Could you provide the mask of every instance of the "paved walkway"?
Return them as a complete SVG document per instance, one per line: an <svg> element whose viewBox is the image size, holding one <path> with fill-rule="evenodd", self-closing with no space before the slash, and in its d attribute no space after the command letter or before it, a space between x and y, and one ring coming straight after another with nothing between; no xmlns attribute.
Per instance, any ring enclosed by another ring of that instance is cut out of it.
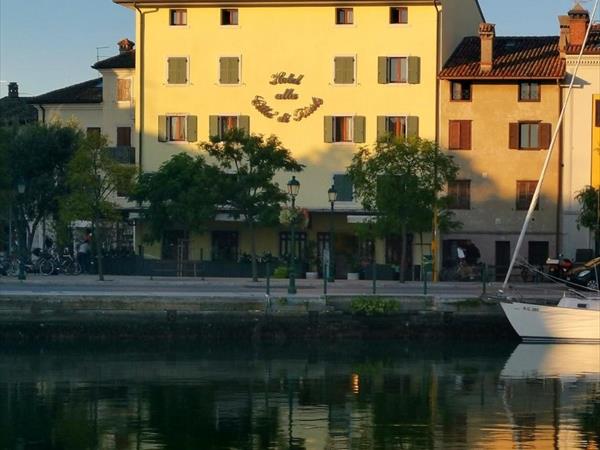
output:
<svg viewBox="0 0 600 450"><path fill-rule="evenodd" d="M171 297L247 297L264 298L266 291L266 283L264 279L254 282L246 278L191 278L124 276L107 275L102 283L93 275L70 276L63 275L51 276L29 275L25 281L20 281L14 278L0 277L0 296L92 296ZM442 282L428 283L427 290L428 294L450 298L470 298L480 296L483 292L482 282ZM564 288L559 285L547 283L538 284L528 283L515 283L511 292L515 295L531 298L545 298L556 299L562 296ZM377 294L414 296L424 293L423 282L377 281ZM328 295L363 295L372 293L372 281L362 280L358 281L336 280L336 283L328 283ZM323 294L323 280L311 280L299 279L297 283L297 297L317 297ZM287 296L288 279L271 279L271 296ZM501 286L501 283L487 283L486 290L488 294L495 294Z"/></svg>

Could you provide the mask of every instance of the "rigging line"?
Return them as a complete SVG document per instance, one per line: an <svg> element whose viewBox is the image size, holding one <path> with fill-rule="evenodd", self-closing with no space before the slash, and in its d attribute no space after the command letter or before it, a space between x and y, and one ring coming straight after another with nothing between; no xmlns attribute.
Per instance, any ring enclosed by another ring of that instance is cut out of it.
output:
<svg viewBox="0 0 600 450"><path fill-rule="evenodd" d="M582 45L580 50L575 68L572 74L567 93L563 103L560 115L556 125L545 161L533 196L516 245L514 253L502 286L502 292L506 289L513 269L527 230L528 225L534 212L536 205L540 195L542 184L548 168L553 151L564 117L566 110L574 85L577 73L582 61L585 48L594 23L594 20L600 0L595 0L594 6Z"/></svg>

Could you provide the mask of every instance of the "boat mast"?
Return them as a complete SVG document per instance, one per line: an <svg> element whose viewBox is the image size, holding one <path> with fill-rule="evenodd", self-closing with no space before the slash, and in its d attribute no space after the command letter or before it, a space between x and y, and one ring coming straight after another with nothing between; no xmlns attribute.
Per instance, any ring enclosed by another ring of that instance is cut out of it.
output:
<svg viewBox="0 0 600 450"><path fill-rule="evenodd" d="M526 216L506 275L502 287L502 291L506 290L514 266L518 255L522 246L525 235L536 205L540 195L542 184L548 168L556 141L558 137L560 128L562 124L567 105L569 101L574 85L577 73L581 63L586 45L593 25L593 21L597 11L600 0L595 0L594 6L582 45L580 50L575 68L570 81L568 90L562 106L560 115L553 133L552 138L541 173Z"/></svg>

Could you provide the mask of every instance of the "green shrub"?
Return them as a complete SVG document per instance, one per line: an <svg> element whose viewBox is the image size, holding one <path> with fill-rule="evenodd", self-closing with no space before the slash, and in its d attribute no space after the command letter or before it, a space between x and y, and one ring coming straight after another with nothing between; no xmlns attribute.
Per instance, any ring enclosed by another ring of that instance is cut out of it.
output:
<svg viewBox="0 0 600 450"><path fill-rule="evenodd" d="M400 305L398 301L394 299L390 299L373 297L358 297L351 300L351 309L352 313L356 314L377 315L382 315L392 313L398 311L400 307Z"/></svg>
<svg viewBox="0 0 600 450"><path fill-rule="evenodd" d="M288 267L286 266L279 266L274 269L273 276L273 278L279 279L283 279L288 278Z"/></svg>

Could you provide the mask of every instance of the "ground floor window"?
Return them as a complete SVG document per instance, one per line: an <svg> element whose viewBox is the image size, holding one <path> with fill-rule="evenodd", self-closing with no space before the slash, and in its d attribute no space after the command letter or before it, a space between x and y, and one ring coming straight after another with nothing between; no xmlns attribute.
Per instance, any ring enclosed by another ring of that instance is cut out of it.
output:
<svg viewBox="0 0 600 450"><path fill-rule="evenodd" d="M182 230L168 230L163 233L161 257L165 260L189 260L189 232Z"/></svg>
<svg viewBox="0 0 600 450"><path fill-rule="evenodd" d="M401 265L402 243L402 236L395 235L387 237L385 243L385 258L386 264ZM412 263L412 249L413 235L409 234L407 237L406 266L409 267Z"/></svg>
<svg viewBox="0 0 600 450"><path fill-rule="evenodd" d="M238 260L239 248L239 233L236 231L212 231L212 261L221 261L234 262Z"/></svg>
<svg viewBox="0 0 600 450"><path fill-rule="evenodd" d="M295 232L295 254L296 260L303 260L306 254L307 236L306 232ZM290 255L291 251L291 232L279 232L279 256L282 258L286 258Z"/></svg>

